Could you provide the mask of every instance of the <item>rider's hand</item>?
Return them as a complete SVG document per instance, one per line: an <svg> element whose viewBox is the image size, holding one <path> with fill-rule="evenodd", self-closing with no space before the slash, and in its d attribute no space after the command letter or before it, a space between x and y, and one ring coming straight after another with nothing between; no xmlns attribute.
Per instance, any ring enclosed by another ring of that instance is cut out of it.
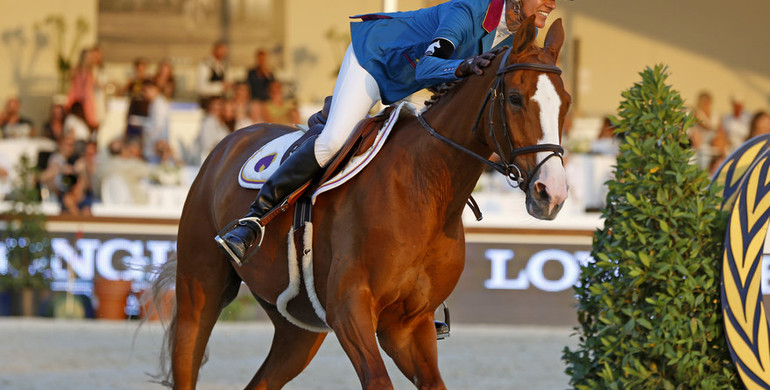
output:
<svg viewBox="0 0 770 390"><path fill-rule="evenodd" d="M472 74L483 75L483 68L487 67L495 57L495 53L491 52L487 52L477 56L468 58L461 63L456 69L455 76L459 78L463 78L471 75Z"/></svg>

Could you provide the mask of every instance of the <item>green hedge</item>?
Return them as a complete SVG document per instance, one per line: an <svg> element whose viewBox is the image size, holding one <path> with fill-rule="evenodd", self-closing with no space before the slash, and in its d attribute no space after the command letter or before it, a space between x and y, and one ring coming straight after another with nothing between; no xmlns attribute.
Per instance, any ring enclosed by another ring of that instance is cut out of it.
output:
<svg viewBox="0 0 770 390"><path fill-rule="evenodd" d="M608 184L607 206L603 211L605 226L594 234L592 257L594 261L582 267L579 285L574 289L578 300L579 344L575 351L565 348L563 355L571 385L578 389L719 389L742 387L727 349L721 315L719 277L726 215L718 210L719 199L709 187L709 176L690 162L694 156L686 133L693 123L692 116L684 112L681 95L665 83L668 76L667 67L659 65L640 72L642 81L623 93L618 117L612 119L616 134L623 137L614 178Z"/></svg>

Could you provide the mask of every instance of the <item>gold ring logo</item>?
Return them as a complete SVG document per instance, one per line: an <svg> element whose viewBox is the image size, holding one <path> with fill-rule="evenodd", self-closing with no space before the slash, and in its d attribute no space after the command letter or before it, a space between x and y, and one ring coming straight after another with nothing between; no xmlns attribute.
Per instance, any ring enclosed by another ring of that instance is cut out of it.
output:
<svg viewBox="0 0 770 390"><path fill-rule="evenodd" d="M731 354L742 380L748 389L770 389L770 332L762 299L761 286L761 269L763 249L770 218L770 134L751 139L730 156L715 174L715 182L724 186L722 193L724 198L723 209L731 209L725 240L721 281L721 296L726 336Z"/></svg>

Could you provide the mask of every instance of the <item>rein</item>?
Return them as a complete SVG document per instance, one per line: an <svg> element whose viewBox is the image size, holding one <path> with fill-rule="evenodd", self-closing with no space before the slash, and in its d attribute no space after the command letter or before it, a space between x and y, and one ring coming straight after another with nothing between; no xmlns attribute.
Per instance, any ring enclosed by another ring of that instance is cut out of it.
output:
<svg viewBox="0 0 770 390"><path fill-rule="evenodd" d="M505 66L512 48L506 52L496 73L497 79L487 94L473 126L473 132L477 129L485 108L491 99L493 103L489 105L488 121L489 135L494 141L497 153L503 161L499 163L490 160L440 134L431 126L427 122L420 113L416 114L418 121L430 135L467 154L504 175L512 188L528 187L528 178L533 176L547 160L553 157L563 158L564 150L562 146L557 144L540 144L516 148L508 131L505 116L505 86L503 81L505 74L519 70L529 70L548 73L561 74L561 69L552 65L533 63L516 63ZM538 164L525 178L520 169L514 162L515 158L520 155L541 152L552 152ZM503 148L494 131L494 102L499 102L500 112L500 118L508 150L508 161L504 160Z"/></svg>

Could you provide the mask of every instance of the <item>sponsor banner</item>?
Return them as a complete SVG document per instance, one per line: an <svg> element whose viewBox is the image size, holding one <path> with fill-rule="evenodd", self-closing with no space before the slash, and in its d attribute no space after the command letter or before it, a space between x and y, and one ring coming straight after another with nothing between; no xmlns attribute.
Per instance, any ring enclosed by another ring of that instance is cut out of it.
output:
<svg viewBox="0 0 770 390"><path fill-rule="evenodd" d="M459 323L558 325L577 325L573 286L579 281L580 265L590 261L591 237L583 231L573 234L542 232L525 232L515 229L505 229L492 234L468 234L466 242L466 260L465 269L456 288L447 301L451 311L452 321ZM148 270L164 263L176 253L176 236L172 234L139 234L138 231L153 231L137 225L137 229L124 229L119 233L79 233L60 230L52 232L52 244L54 255L51 260L53 278L52 289L90 295L94 276L114 280L133 280L133 291L140 291L147 288L152 275ZM761 286L763 294L770 294L770 254L763 256ZM0 273L6 273L8 269L4 243L0 242Z"/></svg>

